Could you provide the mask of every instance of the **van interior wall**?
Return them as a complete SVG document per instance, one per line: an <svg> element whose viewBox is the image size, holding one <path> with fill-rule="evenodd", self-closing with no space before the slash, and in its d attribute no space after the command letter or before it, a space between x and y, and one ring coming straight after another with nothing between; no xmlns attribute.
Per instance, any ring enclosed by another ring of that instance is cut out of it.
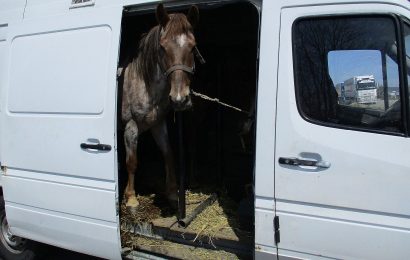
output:
<svg viewBox="0 0 410 260"><path fill-rule="evenodd" d="M199 4L200 20L194 31L198 48L207 63L202 65L196 60L196 71L191 85L191 89L209 96L218 98L222 101L248 111L252 110L255 105L255 99L257 75L257 55L259 15L257 9L249 2L236 2L222 5L215 5ZM187 178L187 187L191 188L197 185L217 186L228 193L228 195L237 201L241 200L247 192L252 194L253 177L254 155L254 121L248 114L235 111L221 106L216 103L193 97L193 109L184 113L184 133L186 157ZM136 189L138 193L160 193L164 191L165 179L164 163L161 155L152 138L150 133L144 133L140 138L138 146L138 167L136 175ZM150 12L136 14L124 13L120 55L120 65L125 63L129 56L137 54L139 38L156 24L154 9ZM123 133L120 126L118 132L118 148L120 167L120 194L123 194L127 178L123 142ZM177 156L177 130L172 111L168 119L168 127L175 156ZM168 12L187 12L189 6L168 9ZM121 106L121 98L119 98L119 109ZM249 131L245 130L249 124Z"/></svg>

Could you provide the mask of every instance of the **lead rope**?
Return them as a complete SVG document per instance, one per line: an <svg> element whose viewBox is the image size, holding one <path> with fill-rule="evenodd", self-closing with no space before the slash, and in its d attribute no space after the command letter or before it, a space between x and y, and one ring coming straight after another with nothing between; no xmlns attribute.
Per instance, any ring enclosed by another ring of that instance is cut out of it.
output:
<svg viewBox="0 0 410 260"><path fill-rule="evenodd" d="M199 97L205 100L212 101L210 102L215 102L221 105L229 108L239 112L244 113L248 115L250 115L250 112L247 111L234 106L223 102L221 101L217 98L212 98L204 94L199 93L192 90L191 89L191 93L195 96Z"/></svg>
<svg viewBox="0 0 410 260"><path fill-rule="evenodd" d="M247 114L249 116L250 116L250 112L247 111L223 102L221 101L217 98L212 98L204 94L196 92L192 90L191 91L191 92L193 95L212 102L215 102L221 105L229 108L239 112ZM205 60L199 51L199 50L196 45L194 48L194 53L195 57L199 60L200 64L205 64L206 62Z"/></svg>

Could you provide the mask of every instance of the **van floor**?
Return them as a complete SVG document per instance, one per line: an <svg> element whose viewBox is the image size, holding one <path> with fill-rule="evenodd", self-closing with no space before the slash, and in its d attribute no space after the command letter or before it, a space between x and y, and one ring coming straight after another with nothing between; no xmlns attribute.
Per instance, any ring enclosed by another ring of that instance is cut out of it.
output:
<svg viewBox="0 0 410 260"><path fill-rule="evenodd" d="M202 202L208 199L216 198L215 200L193 219L193 220L186 228L180 227L175 216L175 212L167 205L165 201L155 194L138 195L138 199L140 203L138 210L133 214L129 213L126 208L124 202L121 206L122 215L121 222L122 245L136 250L142 250L162 254L166 251L165 255L185 259L209 259L210 255L214 259L226 258L233 259L238 258L242 259L251 257L253 241L253 232L244 230L240 224L237 212L238 205L225 194L221 193L217 196L212 196L212 188L207 187L206 190L200 189L186 191L186 207L187 215L190 215L197 206ZM177 254L184 254L181 256Z"/></svg>

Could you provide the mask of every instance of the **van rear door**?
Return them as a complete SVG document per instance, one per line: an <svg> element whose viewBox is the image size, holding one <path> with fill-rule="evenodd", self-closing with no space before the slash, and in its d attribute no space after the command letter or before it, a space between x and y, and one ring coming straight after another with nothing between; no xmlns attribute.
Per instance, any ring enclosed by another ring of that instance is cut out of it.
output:
<svg viewBox="0 0 410 260"><path fill-rule="evenodd" d="M1 128L1 144L2 164L6 169L2 178L7 218L13 234L57 246L109 259L120 259L119 224L117 203L117 167L115 139L116 119L116 76L122 7L118 5L109 7L91 7L68 10L63 14L46 17L26 19L21 22L9 24L9 31L6 44L8 52L6 87L3 93Z"/></svg>

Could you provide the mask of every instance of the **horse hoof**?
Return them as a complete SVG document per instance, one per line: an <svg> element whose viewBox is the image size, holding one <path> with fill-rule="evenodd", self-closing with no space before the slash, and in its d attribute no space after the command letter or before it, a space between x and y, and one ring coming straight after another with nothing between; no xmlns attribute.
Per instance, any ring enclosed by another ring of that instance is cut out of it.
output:
<svg viewBox="0 0 410 260"><path fill-rule="evenodd" d="M136 197L134 196L132 196L128 198L126 205L127 211L132 214L136 214L139 204L139 203Z"/></svg>

